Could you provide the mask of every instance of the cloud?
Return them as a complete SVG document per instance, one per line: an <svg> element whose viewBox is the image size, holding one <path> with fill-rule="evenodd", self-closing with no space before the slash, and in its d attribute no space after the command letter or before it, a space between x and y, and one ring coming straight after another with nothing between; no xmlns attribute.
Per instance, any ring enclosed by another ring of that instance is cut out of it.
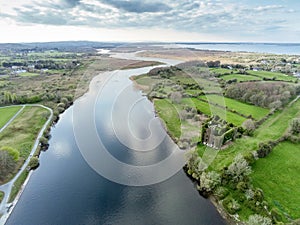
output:
<svg viewBox="0 0 300 225"><path fill-rule="evenodd" d="M116 7L116 8L124 10L128 12L138 13L151 12L164 12L171 9L170 8L168 5L158 2L148 2L137 0L129 0L131 1L125 0L127 1L121 0L104 0L103 2L112 6Z"/></svg>
<svg viewBox="0 0 300 225"><path fill-rule="evenodd" d="M284 9L285 7L281 5L268 5L264 6L259 6L255 8L254 7L254 11L264 12L268 11L272 11L277 10Z"/></svg>
<svg viewBox="0 0 300 225"><path fill-rule="evenodd" d="M295 33L295 28L289 28L290 24L294 24L298 14L294 12L293 8L285 5L270 5L246 4L246 0L238 3L232 1L206 0L199 1L189 0L166 0L162 2L157 2L158 0L96 0L44 0L43 2L34 0L25 0L26 4L11 5L9 10L2 10L2 15L0 12L0 18L8 18L19 24L43 24L59 26L68 25L84 27L118 29L124 28L143 29L153 28L164 29L170 29L182 32L192 32L204 34L220 34L218 35L230 34L239 36L253 34L259 35L264 32L288 29ZM290 10L292 13L285 13Z"/></svg>

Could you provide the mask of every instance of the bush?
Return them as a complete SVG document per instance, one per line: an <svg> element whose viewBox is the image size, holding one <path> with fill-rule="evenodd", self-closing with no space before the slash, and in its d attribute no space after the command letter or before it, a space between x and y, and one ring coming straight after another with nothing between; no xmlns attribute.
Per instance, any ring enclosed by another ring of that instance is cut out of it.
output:
<svg viewBox="0 0 300 225"><path fill-rule="evenodd" d="M249 165L252 165L255 161L256 160L254 155L250 152L249 152L244 155L244 159L248 162Z"/></svg>
<svg viewBox="0 0 300 225"><path fill-rule="evenodd" d="M29 164L28 165L29 169L34 169L38 167L39 165L39 159L36 157L32 157L30 160Z"/></svg>
<svg viewBox="0 0 300 225"><path fill-rule="evenodd" d="M259 158L263 158L267 156L272 150L272 146L270 144L266 143L260 143L259 145L259 149L257 150L258 156Z"/></svg>
<svg viewBox="0 0 300 225"><path fill-rule="evenodd" d="M210 193L215 189L217 185L219 185L221 181L221 177L220 176L217 172L213 171L209 172L203 172L200 177L200 182L199 189L201 192L205 192Z"/></svg>
<svg viewBox="0 0 300 225"><path fill-rule="evenodd" d="M223 205L225 209L226 209L228 213L233 214L234 214L240 209L240 205L239 204L236 200L231 197L228 197L223 200Z"/></svg>
<svg viewBox="0 0 300 225"><path fill-rule="evenodd" d="M253 120L252 119L248 119L244 121L242 125L242 126L245 130L245 133L250 136L252 136L255 129L255 124Z"/></svg>
<svg viewBox="0 0 300 225"><path fill-rule="evenodd" d="M18 150L15 149L11 147L7 146L4 146L0 148L0 151L5 151L12 157L15 162L17 162L19 159L19 155L20 155Z"/></svg>
<svg viewBox="0 0 300 225"><path fill-rule="evenodd" d="M227 188L220 186L216 188L214 194L217 198L218 199L220 200L223 199L229 194L229 190Z"/></svg>
<svg viewBox="0 0 300 225"><path fill-rule="evenodd" d="M270 218L266 217L256 214L252 215L250 215L247 222L247 225L272 225L272 222Z"/></svg>
<svg viewBox="0 0 300 225"><path fill-rule="evenodd" d="M252 172L251 168L248 164L248 163L243 157L241 154L238 154L234 159L234 160L228 168L228 169L224 171L227 176L228 181L230 181L234 183L247 180L248 179L248 175Z"/></svg>
<svg viewBox="0 0 300 225"><path fill-rule="evenodd" d="M242 181L238 183L236 187L237 187L237 189L243 192L246 191L247 187L248 189L248 184L246 182Z"/></svg>

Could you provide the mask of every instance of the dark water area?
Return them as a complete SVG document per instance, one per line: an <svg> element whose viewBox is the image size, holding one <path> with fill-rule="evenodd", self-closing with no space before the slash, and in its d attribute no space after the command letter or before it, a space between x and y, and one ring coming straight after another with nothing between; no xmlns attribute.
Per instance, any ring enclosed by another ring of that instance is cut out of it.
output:
<svg viewBox="0 0 300 225"><path fill-rule="evenodd" d="M51 131L50 148L40 156L40 166L32 175L24 191L6 224L11 225L54 224L97 224L160 225L183 225L221 225L225 223L211 202L200 196L194 185L181 169L165 181L145 186L129 186L106 179L89 166L82 154L82 149L78 148L77 135L83 135L90 136L90 130L85 128L84 124L80 124L81 120L75 121L74 116L79 115L83 118L88 117L90 110L86 108L76 108L76 104L64 112L59 121ZM91 88L91 93L81 98L81 102L88 102L91 98L95 99L95 128L103 144L112 155L119 160L134 165L148 165L166 158L170 152L170 148L175 146L168 137L164 137L159 146L155 146L152 151L141 152L130 149L141 148L138 140L150 137L146 143L150 144L160 137L151 136L148 129L144 129L154 118L153 106L142 94L139 90L135 89L128 77L135 73L140 74L141 70L128 70L116 76L106 84L100 95ZM128 103L130 98L135 104L131 104L129 118L131 131L138 136L134 139L129 135L122 143L122 137L113 134L122 131L124 120L122 116L127 115ZM115 170L113 165L98 158L99 162L110 170ZM78 133L74 132L74 122L83 130ZM96 143L86 142L85 145L93 148ZM159 124L155 123L151 129L159 129ZM120 171L119 176L125 175ZM128 144L123 142L129 140Z"/></svg>

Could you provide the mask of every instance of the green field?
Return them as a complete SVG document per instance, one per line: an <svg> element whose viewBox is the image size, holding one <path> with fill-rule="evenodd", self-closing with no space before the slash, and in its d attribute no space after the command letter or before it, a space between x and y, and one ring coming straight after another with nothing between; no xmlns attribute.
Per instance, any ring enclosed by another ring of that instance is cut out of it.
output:
<svg viewBox="0 0 300 225"><path fill-rule="evenodd" d="M216 106L208 104L208 103L195 98L192 98L192 100L196 108L204 114L210 116L213 114L213 115L217 115L221 118L227 121L227 122L232 123L237 126L239 126L247 119L239 115L226 110ZM188 101L185 103L189 104Z"/></svg>
<svg viewBox="0 0 300 225"><path fill-rule="evenodd" d="M233 99L218 95L203 95L198 98L204 99L203 100L218 104L219 105L224 106L224 104L230 109L240 113L248 117L249 116L251 115L255 120L259 120L266 116L270 110L252 105L247 104Z"/></svg>
<svg viewBox="0 0 300 225"><path fill-rule="evenodd" d="M28 157L35 140L40 130L46 121L49 115L49 111L43 108L36 106L26 106L24 110L20 113L10 125L0 133L0 146L9 146L16 149L20 152L20 156L24 159Z"/></svg>
<svg viewBox="0 0 300 225"><path fill-rule="evenodd" d="M155 107L156 110L159 116L164 122L171 137L179 138L181 134L181 124L180 117L174 105L169 101L165 99L155 99L154 103Z"/></svg>
<svg viewBox="0 0 300 225"><path fill-rule="evenodd" d="M272 140L276 140L282 136L285 132L289 126L290 121L294 118L300 116L300 100L296 101L291 107L288 107L281 111L277 112L271 116L255 131L253 137L244 137L240 139L236 139L234 143L227 148L226 151L220 151L214 161L210 166L216 170L221 170L225 166L231 163L233 159L238 153L242 153L242 154L250 152L258 149L258 144L261 142L266 142ZM202 146L200 148L200 152L204 151Z"/></svg>
<svg viewBox="0 0 300 225"><path fill-rule="evenodd" d="M210 68L209 71L216 74L222 75L226 74L230 74L235 72L237 72L231 69L221 68Z"/></svg>
<svg viewBox="0 0 300 225"><path fill-rule="evenodd" d="M271 207L276 207L284 216L286 212L290 216L295 219L300 217L299 211L300 181L299 172L300 164L298 151L300 148L300 144L292 144L288 142L284 142L274 148L270 155L255 162L252 174L253 184L257 187L262 188L265 194L265 199ZM281 111L278 112L273 115L255 131L253 137L243 137L240 139L236 139L225 151L219 151L214 160L209 166L210 169L221 172L224 167L229 165L237 154L240 153L244 155L258 149L258 143L265 142L272 140L276 140L281 137L285 133L289 126L290 121L294 118L300 116L300 99L297 102ZM242 220L246 220L250 214L254 213L242 204L239 214ZM199 154L201 157L204 153L210 155L209 152L215 150L203 145L198 147ZM238 194L237 191L232 190L233 195Z"/></svg>
<svg viewBox="0 0 300 225"><path fill-rule="evenodd" d="M146 75L140 75L135 77L134 76L134 80L137 84L145 86L150 86L158 82L158 80L153 79L150 77Z"/></svg>
<svg viewBox="0 0 300 225"><path fill-rule="evenodd" d="M229 75L224 75L220 76L220 78L226 81L232 80L235 79L237 80L237 82L254 81L258 81L262 80L262 78L250 75L238 74L231 74Z"/></svg>
<svg viewBox="0 0 300 225"><path fill-rule="evenodd" d="M10 107L0 108L0 128L2 128L21 108L21 106L12 106Z"/></svg>
<svg viewBox="0 0 300 225"><path fill-rule="evenodd" d="M38 76L41 74L37 73L23 72L25 73L19 73L19 76L24 77L31 77Z"/></svg>
<svg viewBox="0 0 300 225"><path fill-rule="evenodd" d="M282 81L294 82L298 79L296 78L282 73L276 72L263 71L259 71L247 70L247 73L251 75L258 76L262 78L273 79L275 78L275 80Z"/></svg>
<svg viewBox="0 0 300 225"><path fill-rule="evenodd" d="M300 144L293 144L289 142L284 142L276 146L271 153L266 158L258 159L253 166L253 172L252 177L254 185L263 189L264 191L265 197L269 204L270 204L271 208L276 207L280 212L288 214L291 218L295 219L300 218L300 173L299 175L300 167L300 154L298 154L300 149Z"/></svg>

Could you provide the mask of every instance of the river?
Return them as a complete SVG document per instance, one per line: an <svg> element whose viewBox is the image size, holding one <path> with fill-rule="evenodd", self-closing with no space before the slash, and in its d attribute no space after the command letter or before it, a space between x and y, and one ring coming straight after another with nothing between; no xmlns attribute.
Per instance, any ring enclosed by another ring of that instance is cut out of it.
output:
<svg viewBox="0 0 300 225"><path fill-rule="evenodd" d="M182 153L166 134L155 115L153 105L143 94L140 90L136 89L130 80L130 76L145 73L154 67L125 70L100 74L92 80L89 92L82 97L75 101L74 105L62 114L59 121L51 131L50 148L40 156L40 166L32 175L24 191L6 224L11 225L20 224L24 225L31 224L130 224L161 224L166 225L173 224L221 225L225 223L211 202L199 195L194 185L185 174L181 168L181 159ZM156 163L163 161L163 165ZM113 157L107 157L107 153Z"/></svg>

